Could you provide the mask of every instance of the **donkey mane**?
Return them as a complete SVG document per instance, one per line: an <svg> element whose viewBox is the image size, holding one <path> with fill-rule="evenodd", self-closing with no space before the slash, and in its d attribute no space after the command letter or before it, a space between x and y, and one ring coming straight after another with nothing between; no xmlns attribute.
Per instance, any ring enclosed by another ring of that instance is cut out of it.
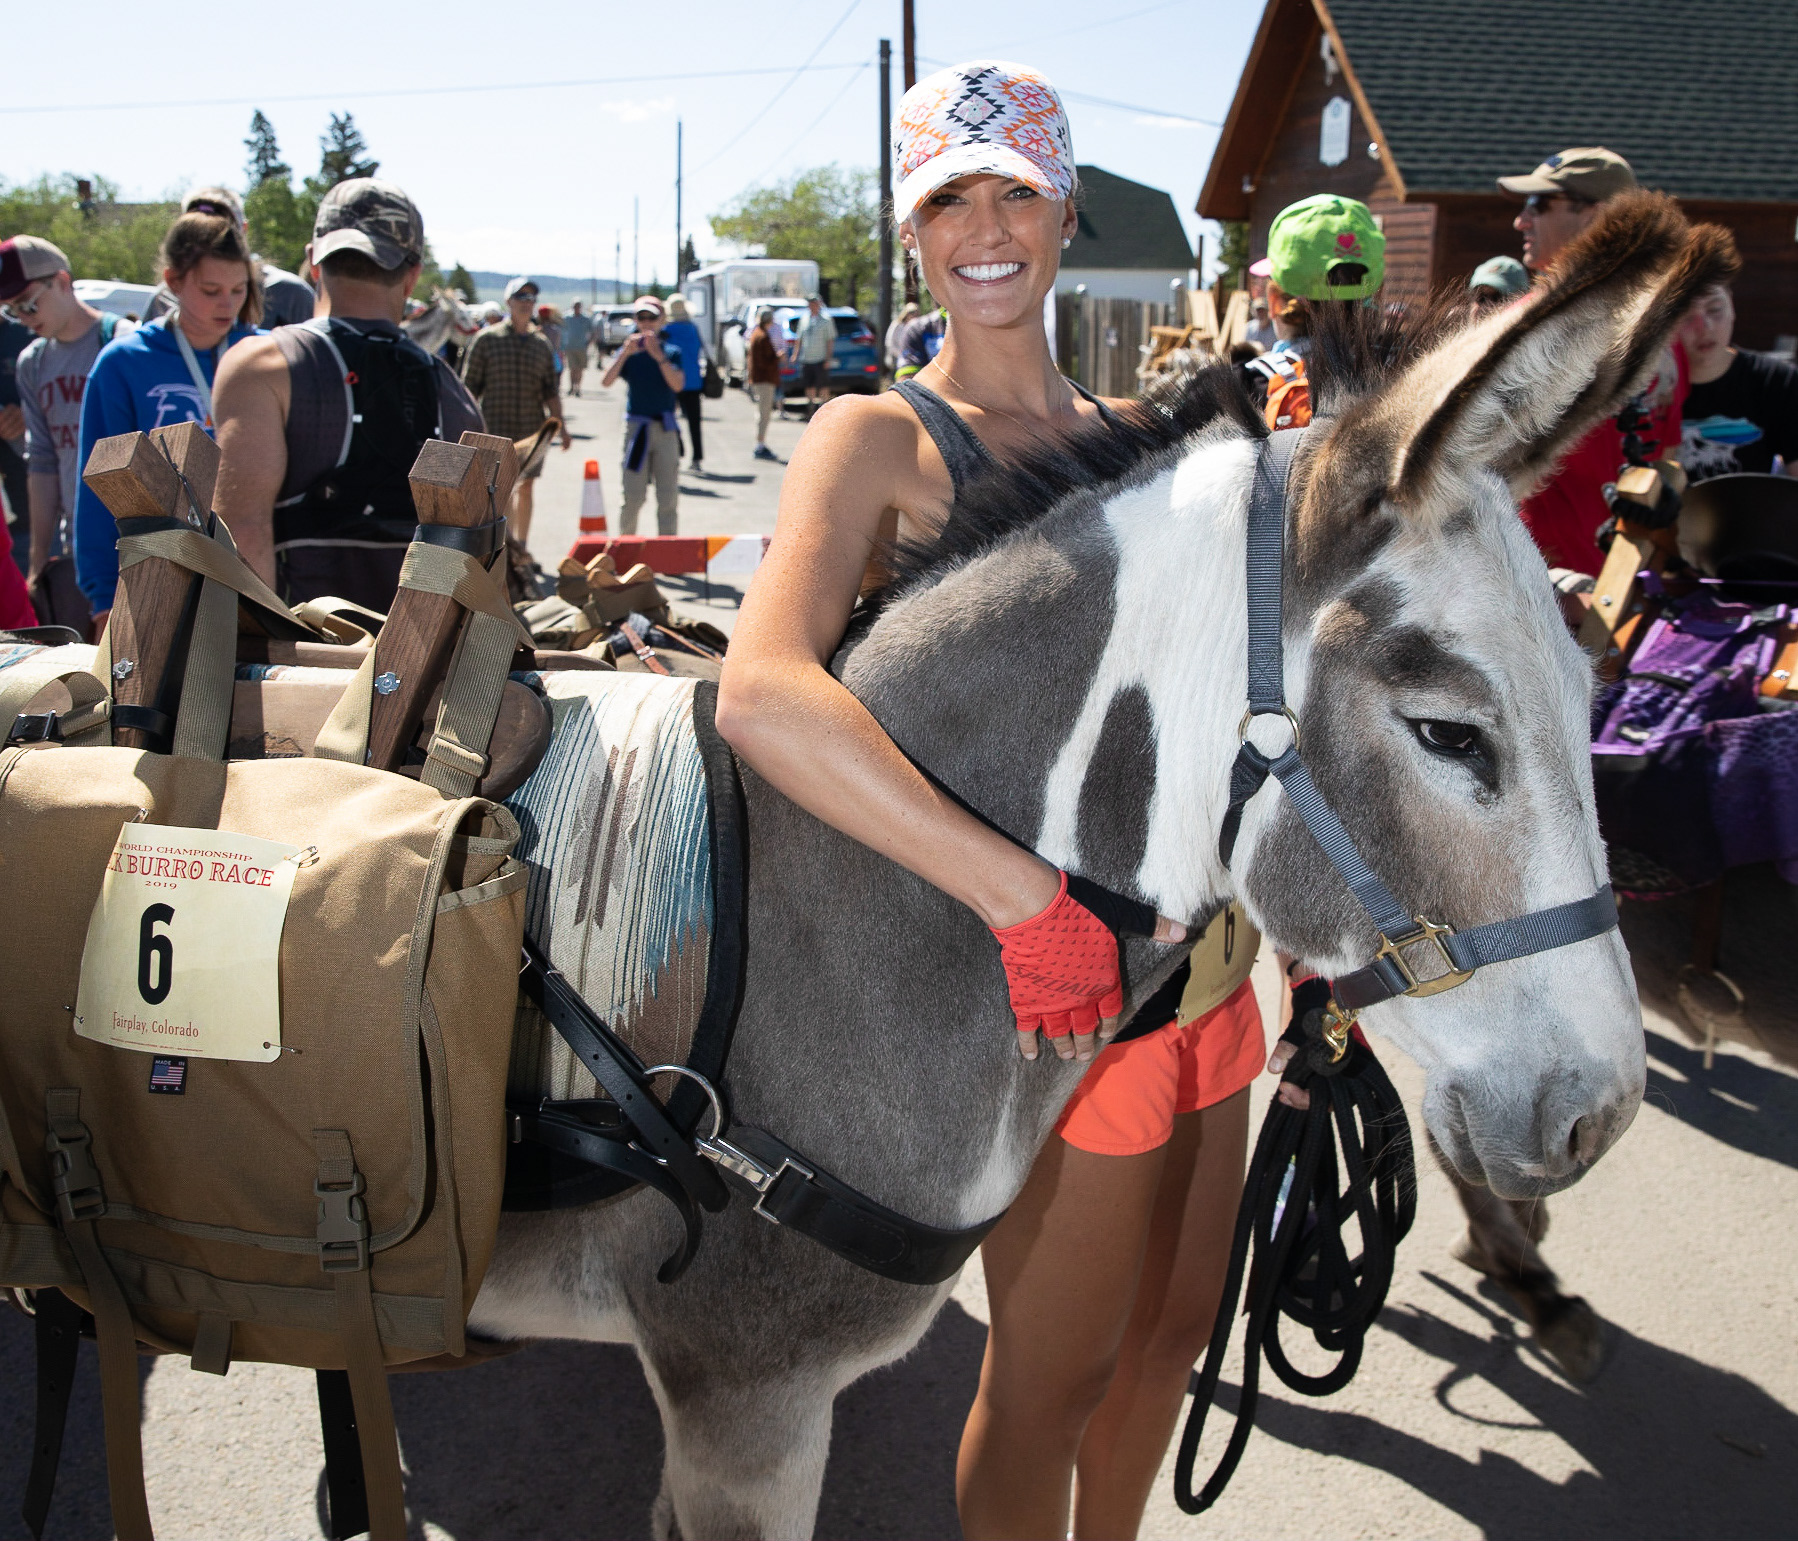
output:
<svg viewBox="0 0 1798 1541"><path fill-rule="evenodd" d="M956 569L1055 514L1066 500L1079 495L1103 504L1112 492L1161 469L1163 456L1206 428L1225 423L1258 440L1269 434L1235 364L1213 363L1176 371L1115 411L1115 426L1092 422L1059 441L1039 440L1028 449L992 464L965 487L938 534L895 542L885 555L887 582L866 597L858 617L865 623L906 594L931 586ZM1426 306L1381 308L1345 304L1315 308L1308 371L1316 416L1333 416L1354 399L1376 389L1449 332L1464 324L1463 296L1447 290Z"/></svg>

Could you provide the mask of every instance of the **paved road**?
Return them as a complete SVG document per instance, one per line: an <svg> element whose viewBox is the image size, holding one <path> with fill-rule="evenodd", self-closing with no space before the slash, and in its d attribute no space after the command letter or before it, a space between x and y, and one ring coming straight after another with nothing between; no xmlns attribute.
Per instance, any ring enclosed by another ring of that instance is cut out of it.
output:
<svg viewBox="0 0 1798 1541"><path fill-rule="evenodd" d="M1460 1221L1446 1182L1424 1169L1418 1219L1359 1379L1341 1395L1315 1403L1273 1387L1236 1482L1213 1514L1193 1521L1174 1509L1165 1472L1143 1534L1155 1538L1493 1538L1498 1541L1614 1536L1639 1541L1792 1537L1798 1505L1798 1232L1798 1077L1760 1047L1726 1045L1709 1073L1662 993L1648 998L1649 1098L1630 1133L1584 1184L1554 1202L1548 1256L1610 1322L1612 1356L1594 1387L1573 1388L1537 1353L1509 1307L1446 1255ZM416 1535L478 1541L644 1537L661 1458L655 1411L630 1353L615 1347L547 1345L461 1375L396 1378L393 1392L408 1465ZM282 1367L239 1365L222 1381L168 1360L145 1368L145 1439L152 1511L165 1538L319 1537L320 1456L310 1375ZM869 1377L840 1398L818 1533L822 1538L954 1537L953 1454L983 1349L984 1292L974 1266L920 1348L904 1363ZM1770 874L1748 873L1735 886L1723 965L1749 986L1758 1040L1791 1052L1795 905ZM708 461L724 474L754 473L754 481L701 483L683 501L683 529L709 533L770 529L780 469L748 460L749 406L734 393L708 407ZM109 1535L92 1352L85 1357L50 1537L86 1541ZM540 499L537 548L548 566L573 537L582 449L600 459L613 491L619 430L615 401L573 403L577 451L553 456ZM0 1310L0 1541L26 1535L14 1512L30 1437L29 1332L21 1318ZM1686 943L1678 905L1649 912L1625 906L1646 991L1663 991ZM1390 1052L1396 1083L1415 1110L1421 1077ZM774 431L783 460L800 431L793 423ZM708 612L727 624L730 601L715 597ZM1264 969L1257 982L1270 1008L1274 981Z"/></svg>

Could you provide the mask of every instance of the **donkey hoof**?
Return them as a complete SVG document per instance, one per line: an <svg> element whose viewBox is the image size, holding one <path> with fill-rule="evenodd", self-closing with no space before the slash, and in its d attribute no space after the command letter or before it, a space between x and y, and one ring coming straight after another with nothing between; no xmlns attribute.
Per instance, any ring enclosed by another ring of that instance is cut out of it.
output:
<svg viewBox="0 0 1798 1541"><path fill-rule="evenodd" d="M1450 1256L1457 1262L1480 1274L1491 1276L1495 1270L1484 1249L1473 1231L1469 1229L1463 1233L1450 1248Z"/></svg>
<svg viewBox="0 0 1798 1541"><path fill-rule="evenodd" d="M1603 1363L1606 1339L1602 1321L1581 1296L1562 1296L1543 1313L1535 1328L1536 1342L1570 1381L1585 1385L1595 1379Z"/></svg>

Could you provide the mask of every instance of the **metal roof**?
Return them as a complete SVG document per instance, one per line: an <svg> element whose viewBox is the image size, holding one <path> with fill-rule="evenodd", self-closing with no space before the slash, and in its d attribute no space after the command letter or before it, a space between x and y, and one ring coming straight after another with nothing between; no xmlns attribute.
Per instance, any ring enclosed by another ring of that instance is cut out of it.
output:
<svg viewBox="0 0 1798 1541"><path fill-rule="evenodd" d="M1552 153L1573 146L1602 145L1628 158L1642 183L1691 200L1798 202L1798 4L1793 0L1436 0L1326 0L1346 55L1410 192L1493 192L1496 175L1527 172Z"/></svg>
<svg viewBox="0 0 1798 1541"><path fill-rule="evenodd" d="M1088 165L1076 167L1081 186L1078 229L1062 259L1063 268L1101 268L1186 270L1193 265L1193 254L1170 193Z"/></svg>

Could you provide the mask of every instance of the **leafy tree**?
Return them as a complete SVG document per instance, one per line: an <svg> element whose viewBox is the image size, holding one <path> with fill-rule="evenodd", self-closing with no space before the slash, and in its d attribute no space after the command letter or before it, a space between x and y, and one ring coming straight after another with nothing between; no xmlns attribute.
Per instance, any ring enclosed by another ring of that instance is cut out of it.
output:
<svg viewBox="0 0 1798 1541"><path fill-rule="evenodd" d="M863 168L842 169L834 164L802 172L773 187L751 189L709 220L714 234L720 239L773 258L813 258L834 290L839 286L848 303L874 292L878 274L878 224L880 216L875 172Z"/></svg>
<svg viewBox="0 0 1798 1541"><path fill-rule="evenodd" d="M118 185L94 176L91 210L82 210L74 173L56 176L42 175L33 182L12 184L0 178L0 230L8 235L29 234L51 241L68 257L72 276L142 283L155 283L159 276L156 259L162 238L179 210L178 202L172 200L135 204L118 203Z"/></svg>
<svg viewBox="0 0 1798 1541"><path fill-rule="evenodd" d="M1223 270L1219 273L1217 282L1229 290L1247 286L1247 270L1252 260L1249 241L1249 226L1247 221L1223 221L1219 260Z"/></svg>
<svg viewBox="0 0 1798 1541"><path fill-rule="evenodd" d="M460 291L466 301L471 304L478 300L477 288L470 274L462 263L457 262L445 283L444 287Z"/></svg>
<svg viewBox="0 0 1798 1541"><path fill-rule="evenodd" d="M318 198L339 182L355 178L376 176L380 163L368 155L368 148L350 113L339 114L331 114L327 133L321 137L321 165L317 175L307 179L307 186Z"/></svg>
<svg viewBox="0 0 1798 1541"><path fill-rule="evenodd" d="M249 155L246 171L248 189L253 191L272 178L286 182L291 179L291 168L280 159L279 149L272 123L258 110L254 110L249 135L244 142Z"/></svg>

